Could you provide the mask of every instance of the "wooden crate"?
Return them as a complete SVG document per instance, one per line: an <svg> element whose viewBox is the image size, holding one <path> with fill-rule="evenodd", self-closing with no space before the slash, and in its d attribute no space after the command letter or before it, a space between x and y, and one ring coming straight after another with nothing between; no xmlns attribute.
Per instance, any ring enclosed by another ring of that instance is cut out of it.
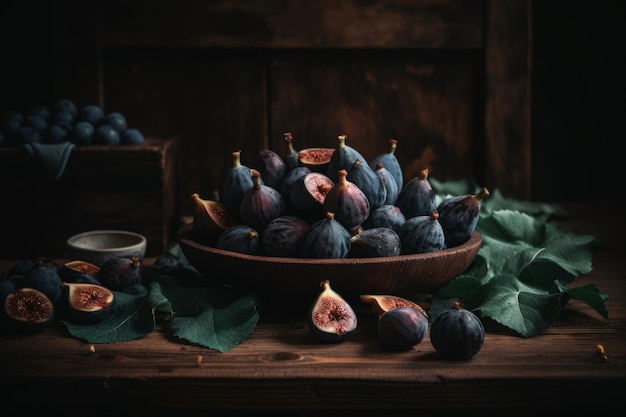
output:
<svg viewBox="0 0 626 417"><path fill-rule="evenodd" d="M177 165L178 143L176 139L158 139L148 138L144 144L136 146L95 146L75 147L70 155L66 168L58 180L42 173L41 162L29 156L22 148L0 148L0 195L2 200L3 214L0 218L0 252L2 256L19 259L37 256L65 257L65 240L73 234L94 229L122 229L143 233L148 239L147 256L155 256L167 249L177 231L180 215L176 196L178 184Z"/></svg>

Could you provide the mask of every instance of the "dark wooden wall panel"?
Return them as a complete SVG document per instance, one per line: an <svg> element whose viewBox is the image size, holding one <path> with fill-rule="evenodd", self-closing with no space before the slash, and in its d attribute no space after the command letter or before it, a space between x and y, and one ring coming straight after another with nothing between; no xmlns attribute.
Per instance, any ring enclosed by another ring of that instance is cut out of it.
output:
<svg viewBox="0 0 626 417"><path fill-rule="evenodd" d="M389 138L398 139L397 157L404 169L407 181L417 175L422 168L429 168L432 175L440 179L475 176L475 151L483 151L475 146L474 121L481 114L476 105L474 78L477 69L476 56L445 52L437 53L405 51L359 50L355 51L305 51L277 54L270 66L271 135L273 148L284 154L286 147L282 140L282 133L289 130L294 136L294 146L299 149L310 147L337 147L337 135L347 134L347 144L358 149L368 160L389 150Z"/></svg>
<svg viewBox="0 0 626 417"><path fill-rule="evenodd" d="M236 150L242 150L242 161L251 163L256 154L268 146L267 135L267 116L265 92L265 58L257 51L229 51L218 49L194 48L104 48L103 53L103 95L106 108L112 111L119 111L127 115L127 119L151 137L178 137L180 142L181 201L187 212L192 206L190 196L194 191L207 198L212 198L213 192L219 188L226 172L232 164L231 153Z"/></svg>
<svg viewBox="0 0 626 417"><path fill-rule="evenodd" d="M275 0L229 1L179 0L174 4L170 1L139 1L117 0L97 4L101 24L99 38L103 45L203 47L316 48L336 47L343 48L481 48L483 43L482 26L484 15L483 0L426 0L344 1L328 0L294 1Z"/></svg>

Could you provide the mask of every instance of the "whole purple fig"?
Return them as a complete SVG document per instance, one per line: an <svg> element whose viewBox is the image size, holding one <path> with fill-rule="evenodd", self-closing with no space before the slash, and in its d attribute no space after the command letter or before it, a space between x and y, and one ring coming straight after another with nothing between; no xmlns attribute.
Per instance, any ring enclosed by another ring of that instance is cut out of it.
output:
<svg viewBox="0 0 626 417"><path fill-rule="evenodd" d="M263 183L260 171L253 169L251 171L251 177L254 185L246 194L241 202L240 211L240 215L241 221L261 233L267 224L275 218L286 214L286 204L282 195L279 191L272 187Z"/></svg>
<svg viewBox="0 0 626 417"><path fill-rule="evenodd" d="M428 179L429 173L429 169L423 169L418 175L405 184L399 192L396 204L400 208L407 219L417 216L430 215L437 207L435 193Z"/></svg>
<svg viewBox="0 0 626 417"><path fill-rule="evenodd" d="M98 273L97 278L103 286L111 290L123 290L132 285L142 283L143 263L142 259L136 256L130 257L118 257L109 259L102 264Z"/></svg>
<svg viewBox="0 0 626 417"><path fill-rule="evenodd" d="M482 201L490 194L487 188L483 188L481 191L475 194L468 194L454 197L450 197L444 200L438 205L437 210L439 213L439 221L444 231L446 247L452 247L457 246L466 242L476 227L479 217Z"/></svg>
<svg viewBox="0 0 626 417"><path fill-rule="evenodd" d="M368 217L370 213L370 204L368 199L364 192L357 186L353 183L347 180L348 173L345 169L341 169L338 173L338 180L327 193L323 203L324 211L334 213L335 220L342 224L347 230L356 230Z"/></svg>

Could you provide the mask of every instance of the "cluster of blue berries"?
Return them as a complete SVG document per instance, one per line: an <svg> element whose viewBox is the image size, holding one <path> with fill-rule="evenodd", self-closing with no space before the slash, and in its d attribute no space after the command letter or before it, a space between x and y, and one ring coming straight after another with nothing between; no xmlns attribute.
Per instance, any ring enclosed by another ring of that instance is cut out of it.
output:
<svg viewBox="0 0 626 417"><path fill-rule="evenodd" d="M70 99L61 99L52 106L37 105L32 107L26 112L11 110L5 111L0 117L0 146L19 146L24 144L41 143L56 144L66 142L71 142L79 146L90 145L140 145L146 140L140 130L133 128L128 128L125 116L118 112L112 112L106 113L100 106L92 104L79 107Z"/></svg>

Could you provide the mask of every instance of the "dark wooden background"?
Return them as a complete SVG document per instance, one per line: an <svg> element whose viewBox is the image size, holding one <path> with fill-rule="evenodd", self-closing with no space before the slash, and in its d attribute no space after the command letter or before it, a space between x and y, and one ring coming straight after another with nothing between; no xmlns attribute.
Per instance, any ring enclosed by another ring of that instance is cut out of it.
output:
<svg viewBox="0 0 626 417"><path fill-rule="evenodd" d="M1 15L0 109L25 109L34 104L50 104L60 98L71 98L80 105L97 103L109 111L120 111L149 137L180 139L180 199L184 212L191 207L189 196L193 191L208 196L219 186L231 162L230 152L242 149L242 163L252 166L260 149L271 148L283 154L282 132L292 131L295 147L334 146L338 134L348 134L348 142L369 158L386 151L388 138L399 139L397 154L408 178L426 166L437 180L472 178L511 197L542 201L574 201L615 197L608 181L622 174L618 167L622 159L613 148L624 137L622 124L624 88L621 40L623 7L619 1L584 2L482 1L449 0L349 2L201 2L125 1L89 2L66 0L58 2L2 2Z"/></svg>

